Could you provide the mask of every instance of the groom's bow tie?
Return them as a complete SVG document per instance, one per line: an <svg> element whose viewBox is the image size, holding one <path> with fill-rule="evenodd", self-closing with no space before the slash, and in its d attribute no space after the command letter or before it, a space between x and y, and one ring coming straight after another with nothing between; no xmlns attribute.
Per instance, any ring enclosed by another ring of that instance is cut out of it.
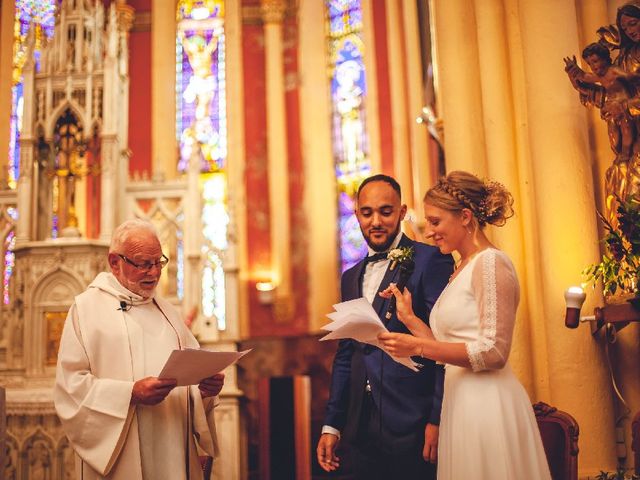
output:
<svg viewBox="0 0 640 480"><path fill-rule="evenodd" d="M386 260L388 255L388 252L380 252L372 255L367 256L365 259L365 264L374 263L384 260Z"/></svg>

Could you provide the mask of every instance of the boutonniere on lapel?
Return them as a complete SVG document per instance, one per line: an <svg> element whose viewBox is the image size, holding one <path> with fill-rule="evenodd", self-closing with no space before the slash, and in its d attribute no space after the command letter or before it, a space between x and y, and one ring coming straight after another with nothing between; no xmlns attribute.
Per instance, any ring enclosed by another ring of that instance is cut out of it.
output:
<svg viewBox="0 0 640 480"><path fill-rule="evenodd" d="M394 270L399 264L402 268L403 265L413 264L414 248L412 247L399 247L389 251L387 257L391 262L390 270Z"/></svg>

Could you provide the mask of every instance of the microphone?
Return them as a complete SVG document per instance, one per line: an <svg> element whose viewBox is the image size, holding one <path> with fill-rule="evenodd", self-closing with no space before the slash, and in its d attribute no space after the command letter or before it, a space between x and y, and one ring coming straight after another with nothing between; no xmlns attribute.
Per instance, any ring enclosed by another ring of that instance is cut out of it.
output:
<svg viewBox="0 0 640 480"><path fill-rule="evenodd" d="M128 304L126 301L122 300L119 303L120 307L116 309L119 311L123 311L124 312L128 311L132 308L133 304L134 303Z"/></svg>
<svg viewBox="0 0 640 480"><path fill-rule="evenodd" d="M412 259L408 259L399 264L398 268L400 269L399 274L398 283L397 281L396 286L401 293L403 291L408 281L414 270L415 265ZM390 300L390 301L385 317L388 321L392 316L396 308L396 299L394 295Z"/></svg>

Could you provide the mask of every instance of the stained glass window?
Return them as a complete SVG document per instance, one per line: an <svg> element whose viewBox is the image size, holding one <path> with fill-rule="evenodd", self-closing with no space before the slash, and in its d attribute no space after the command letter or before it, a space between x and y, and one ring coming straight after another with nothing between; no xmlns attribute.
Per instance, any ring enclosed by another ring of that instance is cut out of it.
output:
<svg viewBox="0 0 640 480"><path fill-rule="evenodd" d="M354 196L358 185L371 171L368 155L368 148L365 124L365 106L366 86L363 56L364 46L362 38L362 12L360 0L330 0L326 1L328 20L328 37L331 79L333 151L339 195L338 202L339 242L341 265L342 272L353 265L366 254L366 244L362 236L354 213Z"/></svg>
<svg viewBox="0 0 640 480"><path fill-rule="evenodd" d="M54 26L54 16L56 5L56 0L16 0L15 7L13 62L12 108L10 120L10 139L8 165L8 181L10 188L15 188L19 175L20 167L19 163L20 151L19 141L21 128L23 108L23 94L22 71L27 59L27 44L31 34L33 36L36 71L39 70L40 51L44 40L52 37Z"/></svg>
<svg viewBox="0 0 640 480"><path fill-rule="evenodd" d="M179 0L177 10L176 73L176 131L179 148L178 170L185 173L191 162L198 162L197 166L200 172L203 208L201 217L204 241L202 247L204 262L202 277L202 312L205 317L215 319L219 330L226 329L225 306L225 285L223 265L223 256L227 246L227 227L229 220L227 201L227 183L226 168L227 144L224 7L224 0Z"/></svg>
<svg viewBox="0 0 640 480"><path fill-rule="evenodd" d="M178 35L176 47L177 133L180 150L178 169L183 172L187 169L194 147L201 147L201 170L205 172L213 172L224 168L227 150L226 89L225 66L225 37L223 25L224 2L219 0L183 0L178 5Z"/></svg>
<svg viewBox="0 0 640 480"><path fill-rule="evenodd" d="M2 287L3 291L3 299L4 305L9 305L10 301L9 290L9 283L15 264L15 255L13 251L15 244L15 230L11 230L6 237L4 241L3 252L4 250L4 262L3 283ZM17 211L14 207L10 207L6 210L9 217L10 217L14 224L17 219Z"/></svg>
<svg viewBox="0 0 640 480"><path fill-rule="evenodd" d="M203 199L202 224L205 241L202 248L205 260L202 282L202 311L207 318L216 317L218 324L218 328L223 331L226 327L224 275L222 260L224 252L227 248L227 229L229 222L229 217L226 204L226 186L227 182L225 174L219 172L211 174L204 175L202 185Z"/></svg>
<svg viewBox="0 0 640 480"><path fill-rule="evenodd" d="M184 297L184 264L185 260L184 255L184 237L182 228L178 228L176 232L177 241L176 254L177 271L176 275L177 285L177 296L181 301ZM184 225L184 214L181 213L177 218L178 224L180 225Z"/></svg>

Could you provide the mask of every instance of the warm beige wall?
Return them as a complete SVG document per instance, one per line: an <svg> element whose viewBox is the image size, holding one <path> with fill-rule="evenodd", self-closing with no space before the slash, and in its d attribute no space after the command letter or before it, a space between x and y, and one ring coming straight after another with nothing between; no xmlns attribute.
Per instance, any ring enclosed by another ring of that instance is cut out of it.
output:
<svg viewBox="0 0 640 480"><path fill-rule="evenodd" d="M594 133L597 118L587 119L586 110L581 106L563 70L562 57L580 53L585 29L594 27L607 13L594 2L543 0L475 0L471 8L469 3L432 0L434 11L440 110L444 123L447 170L464 169L502 181L515 194L517 214L505 227L491 232L494 239L512 258L519 274L522 296L511 361L534 401L543 400L574 415L580 426L580 475L592 475L603 469L613 470L616 466L613 403L602 340L592 338L586 326L574 331L564 328L564 288L581 282L581 269L599 258L594 184L600 185L602 173L608 162L600 157L608 148L599 130ZM618 373L628 390L628 398L638 411L638 328L623 330L618 348L627 358ZM592 292L583 310L586 314L602 301Z"/></svg>
<svg viewBox="0 0 640 480"><path fill-rule="evenodd" d="M515 118L513 92L504 86L511 84L511 74L505 13L499 0L498 1L477 2L476 13L480 84L482 108L482 122L484 126L487 169L486 173L489 177L498 179L510 187L517 205L522 205L522 195L518 187L519 171L517 159L517 144L515 136L504 133L512 130ZM531 349L534 344L539 346L538 353L545 348L545 343L539 340L543 332L530 326L528 319L534 316L539 316L540 312L528 301L530 293L528 279L523 274L526 270L524 254L525 232L520 221L514 221L493 232L493 239L502 248L508 250L521 278L523 295L513 341L520 347L513 350L511 359L516 371L528 390L537 392L535 398L546 399L548 394L544 379L547 375L547 363L542 360L546 355L537 355L533 359ZM518 220L525 212L518 212Z"/></svg>
<svg viewBox="0 0 640 480"><path fill-rule="evenodd" d="M617 342L610 347L613 359L615 379L631 411L631 416L622 421L621 425L624 430L625 444L624 449L628 458L627 465L632 465L631 436L630 425L631 419L636 412L640 411L640 369L638 360L640 349L640 324L632 324L618 333ZM613 154L609 146L605 122L601 118L597 109L593 108L589 112L589 134L592 158L596 179L596 186L598 205L602 208L602 196L605 170L611 165ZM580 28L581 48L597 39L595 33L600 26L615 22L617 8L628 1L610 0L606 5L600 0L583 0L576 3L580 17ZM617 407L616 414L620 415L624 412L624 408L616 402Z"/></svg>
<svg viewBox="0 0 640 480"><path fill-rule="evenodd" d="M437 94L438 112L442 118L446 114L447 121L444 126L444 141L447 158L447 169L452 170L467 170L480 175L486 174L485 141L480 86L477 30L474 10L469 8L470 2L439 0L432 0L433 12L434 44L437 51L437 66L438 88Z"/></svg>
<svg viewBox="0 0 640 480"><path fill-rule="evenodd" d="M606 123L601 120L599 110L595 108L589 108L587 113L589 125L589 135L590 157L593 174L595 180L594 185L595 197L599 208L603 209L605 171L611 164L612 155L607 133ZM582 49L588 44L597 40L596 31L599 27L609 23L607 5L600 0L584 0L576 3L579 21L579 49L571 54L580 60Z"/></svg>

